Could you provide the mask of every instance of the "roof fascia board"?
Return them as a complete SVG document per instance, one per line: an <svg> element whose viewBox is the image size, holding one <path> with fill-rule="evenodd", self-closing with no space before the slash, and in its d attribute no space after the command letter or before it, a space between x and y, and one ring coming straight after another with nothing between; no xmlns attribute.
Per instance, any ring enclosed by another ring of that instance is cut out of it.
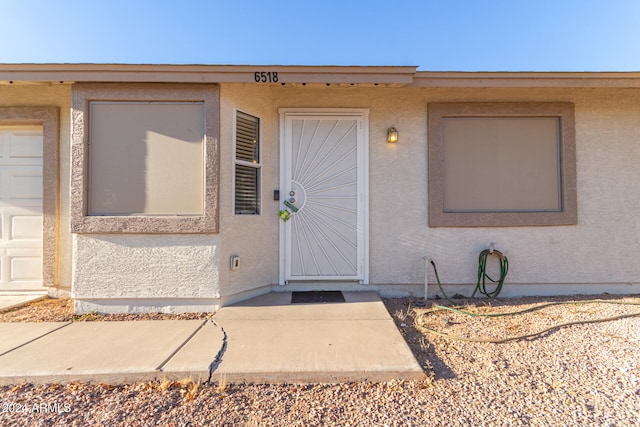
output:
<svg viewBox="0 0 640 427"><path fill-rule="evenodd" d="M503 88L541 88L545 87L560 88L640 88L640 72L634 72L417 72L414 77L414 82L409 86L416 87L449 88L462 87Z"/></svg>
<svg viewBox="0 0 640 427"><path fill-rule="evenodd" d="M35 83L58 82L109 82L198 83L256 83L256 73L278 73L278 82L265 83L377 84L391 86L400 86L446 88L464 87L501 88L636 88L640 87L640 72L427 72L417 72L416 66L322 66L198 65L128 64L0 64L0 82L24 82Z"/></svg>
<svg viewBox="0 0 640 427"><path fill-rule="evenodd" d="M256 83L256 73L278 73L278 83L351 83L356 84L360 83L406 85L411 84L417 67L374 66L370 67L348 66L218 66L192 65L143 65L121 64L0 64L0 81L59 82L160 82L183 83L222 83L233 82Z"/></svg>

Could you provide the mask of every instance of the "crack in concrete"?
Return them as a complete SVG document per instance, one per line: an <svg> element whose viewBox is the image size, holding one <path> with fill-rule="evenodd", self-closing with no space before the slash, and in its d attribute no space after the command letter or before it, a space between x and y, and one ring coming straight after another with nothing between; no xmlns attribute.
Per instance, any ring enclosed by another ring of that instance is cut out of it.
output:
<svg viewBox="0 0 640 427"><path fill-rule="evenodd" d="M209 366L209 377L206 383L210 383L213 375L215 371L218 367L222 361L223 356L226 351L228 341L228 337L226 332L223 327L218 324L211 318L211 322L222 331L223 335L223 341L222 345L220 349L216 355L213 361Z"/></svg>

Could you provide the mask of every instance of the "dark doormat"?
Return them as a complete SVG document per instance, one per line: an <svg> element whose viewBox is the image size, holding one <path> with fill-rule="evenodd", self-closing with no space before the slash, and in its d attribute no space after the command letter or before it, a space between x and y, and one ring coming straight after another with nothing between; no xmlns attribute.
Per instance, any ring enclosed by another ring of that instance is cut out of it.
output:
<svg viewBox="0 0 640 427"><path fill-rule="evenodd" d="M341 291L311 291L307 292L292 292L291 304L306 303L334 303L345 302L344 296Z"/></svg>

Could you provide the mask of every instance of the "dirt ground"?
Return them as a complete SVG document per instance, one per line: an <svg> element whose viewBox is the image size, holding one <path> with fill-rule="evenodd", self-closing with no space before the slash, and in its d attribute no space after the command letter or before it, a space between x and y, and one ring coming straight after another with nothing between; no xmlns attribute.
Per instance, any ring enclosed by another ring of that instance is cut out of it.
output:
<svg viewBox="0 0 640 427"><path fill-rule="evenodd" d="M453 300L458 309L492 316L471 315L434 306L447 301L428 301L428 306L420 308L413 299L385 299L384 303L427 376L423 381L394 381L382 383L312 384L197 384L188 379L178 382L152 382L114 386L103 384L20 384L0 387L0 425L32 426L118 425L231 426L450 426L637 426L640 421L640 296L589 296ZM0 314L0 322L49 321L106 321L150 319L205 318L211 314L73 315L70 300L44 300Z"/></svg>
<svg viewBox="0 0 640 427"><path fill-rule="evenodd" d="M26 305L5 311L0 313L0 322L52 322L85 321L115 321L140 320L195 319L205 319L211 317L213 313L195 313L173 314L154 313L138 314L112 314L108 315L96 313L90 313L82 315L75 315L73 311L73 300L66 298L58 299L46 299L30 303Z"/></svg>

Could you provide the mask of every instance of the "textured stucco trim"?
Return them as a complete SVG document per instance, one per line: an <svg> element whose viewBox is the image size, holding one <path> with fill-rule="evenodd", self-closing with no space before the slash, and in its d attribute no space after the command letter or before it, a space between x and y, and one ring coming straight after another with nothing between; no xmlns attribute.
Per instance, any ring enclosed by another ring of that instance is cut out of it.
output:
<svg viewBox="0 0 640 427"><path fill-rule="evenodd" d="M429 227L483 227L573 225L577 224L576 146L574 105L571 103L555 102L547 103L431 103L428 107L428 163ZM560 141L561 212L445 212L444 207L443 172L443 129L442 125L444 117L559 117L561 122L560 129Z"/></svg>
<svg viewBox="0 0 640 427"><path fill-rule="evenodd" d="M56 253L57 251L58 233L59 194L58 183L59 129L59 109L55 107L0 107L0 125L38 125L43 127L43 235L42 274L43 286L50 287L57 285Z"/></svg>
<svg viewBox="0 0 640 427"><path fill-rule="evenodd" d="M219 87L215 85L157 84L75 84L72 91L71 188L71 233L217 233L219 228L219 211L218 207L219 193ZM193 101L204 102L205 110L205 165L204 214L195 216L87 216L87 186L89 101Z"/></svg>

